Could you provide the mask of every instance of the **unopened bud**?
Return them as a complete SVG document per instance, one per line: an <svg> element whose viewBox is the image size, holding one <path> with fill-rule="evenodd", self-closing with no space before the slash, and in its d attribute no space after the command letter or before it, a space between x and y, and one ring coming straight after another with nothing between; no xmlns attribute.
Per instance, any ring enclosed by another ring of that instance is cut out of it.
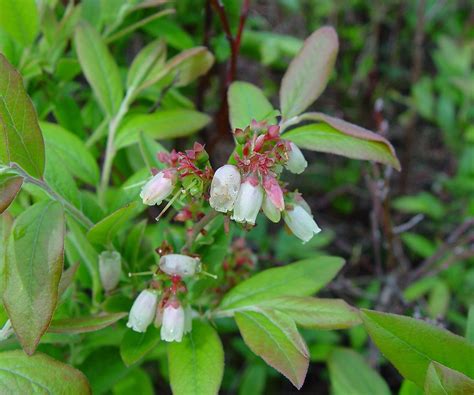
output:
<svg viewBox="0 0 474 395"><path fill-rule="evenodd" d="M199 259L185 255L177 254L169 254L167 255L163 255L160 259L159 265L161 270L165 273L171 276L176 275L184 278L193 276L201 271L201 263Z"/></svg>
<svg viewBox="0 0 474 395"><path fill-rule="evenodd" d="M184 333L185 325L185 313L183 308L177 300L170 300L166 305L164 309L163 314L161 330L161 339L168 342L181 342Z"/></svg>
<svg viewBox="0 0 474 395"><path fill-rule="evenodd" d="M285 167L291 172L295 174L301 174L305 170L307 166L307 162L304 157L300 149L292 142L290 142L289 145L288 157L288 161L286 162Z"/></svg>
<svg viewBox="0 0 474 395"><path fill-rule="evenodd" d="M232 210L240 188L241 182L241 178L240 173L236 166L232 165L224 165L215 172L211 185L210 196L209 202L212 208L213 208L217 211L225 213Z"/></svg>
<svg viewBox="0 0 474 395"><path fill-rule="evenodd" d="M148 290L143 290L138 296L135 301L130 311L127 326L137 332L145 332L148 326L152 323L155 316L157 305L158 300L157 295L154 291Z"/></svg>
<svg viewBox="0 0 474 395"><path fill-rule="evenodd" d="M109 291L115 288L119 282L121 273L121 258L120 254L116 251L103 251L99 256L99 273L102 285L105 290Z"/></svg>
<svg viewBox="0 0 474 395"><path fill-rule="evenodd" d="M281 218L281 213L280 209L276 207L272 201L268 196L269 195L265 195L262 206L262 209L267 218L271 221L275 223L279 222Z"/></svg>
<svg viewBox="0 0 474 395"><path fill-rule="evenodd" d="M286 224L295 236L301 239L305 243L309 241L313 236L321 231L321 230L318 226L314 220L312 215L305 210L301 205L295 204L293 208L284 212L283 217Z"/></svg>
<svg viewBox="0 0 474 395"><path fill-rule="evenodd" d="M163 200L164 200L172 193L176 179L175 171L170 169L165 170L161 171L151 178L143 187L140 194L144 204L152 206L161 204Z"/></svg>
<svg viewBox="0 0 474 395"><path fill-rule="evenodd" d="M259 184L258 180L254 178L249 178L242 183L235 203L232 218L234 220L241 223L246 223L254 225L258 214L262 205L263 197L264 194L263 189Z"/></svg>

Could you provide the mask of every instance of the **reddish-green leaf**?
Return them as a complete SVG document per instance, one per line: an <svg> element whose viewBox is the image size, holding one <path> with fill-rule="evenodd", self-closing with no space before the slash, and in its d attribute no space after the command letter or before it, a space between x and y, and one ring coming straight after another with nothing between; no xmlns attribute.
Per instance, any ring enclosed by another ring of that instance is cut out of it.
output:
<svg viewBox="0 0 474 395"><path fill-rule="evenodd" d="M24 350L29 354L33 354L41 337L47 329L49 325L58 300L58 288L63 266L63 254L65 226L63 209L61 204L54 201L46 200L32 206L23 212L16 220L7 247L5 271L6 273L3 300L14 329Z"/></svg>
<svg viewBox="0 0 474 395"><path fill-rule="evenodd" d="M261 307L270 308L284 312L294 320L299 325L306 327L321 329L343 329L352 327L361 323L358 310L350 306L343 299L325 299L308 297L288 296L282 296L263 301L256 306Z"/></svg>
<svg viewBox="0 0 474 395"><path fill-rule="evenodd" d="M425 394L428 395L470 395L474 394L474 381L465 375L455 370L451 369L436 362L432 362L429 366L426 376L426 380L424 386Z"/></svg>
<svg viewBox="0 0 474 395"><path fill-rule="evenodd" d="M127 315L129 313L111 313L113 314L96 315L98 316L81 317L62 319L53 320L48 330L50 333L63 333L74 334L92 332L102 329L115 323L119 320Z"/></svg>
<svg viewBox="0 0 474 395"><path fill-rule="evenodd" d="M307 296L313 294L333 279L344 264L343 259L337 257L321 256L316 258L304 260L288 265L282 267L269 269L262 272L241 283L227 293L221 303L220 310L227 310L257 305L263 301L271 299L276 297L289 295L294 296Z"/></svg>
<svg viewBox="0 0 474 395"><path fill-rule="evenodd" d="M218 335L214 329L208 324L198 321L194 321L192 332L186 335L180 343L174 342L168 344L168 363L171 388L174 395L187 395L218 394L223 375L224 367L224 351Z"/></svg>
<svg viewBox="0 0 474 395"><path fill-rule="evenodd" d="M32 103L24 88L20 74L10 65L4 56L0 53L0 162L5 164L16 163L32 176L37 178L41 178L43 174L45 165L45 152L43 138L38 124L37 115Z"/></svg>
<svg viewBox="0 0 474 395"><path fill-rule="evenodd" d="M6 173L8 174L0 174L0 214L4 212L8 207L14 199L21 188L23 181L22 177Z"/></svg>
<svg viewBox="0 0 474 395"><path fill-rule="evenodd" d="M290 140L302 148L316 151L336 154L355 159L370 160L390 165L399 171L401 168L393 146L383 137L368 130L340 119L336 118L320 113L309 113L301 115L301 120L311 120L319 122L295 128L284 135L286 139Z"/></svg>
<svg viewBox="0 0 474 395"><path fill-rule="evenodd" d="M336 31L332 27L326 26L317 30L305 40L303 47L296 57L293 60L283 78L280 90L280 101L282 116L287 119L300 114L318 98L325 88L327 84L336 59L339 45Z"/></svg>
<svg viewBox="0 0 474 395"><path fill-rule="evenodd" d="M0 353L0 392L4 394L77 394L85 395L92 393L88 382L86 378L81 372L42 353L38 353L33 356L28 356L19 350Z"/></svg>
<svg viewBox="0 0 474 395"><path fill-rule="evenodd" d="M474 345L470 343L461 337L417 319L396 315L367 310L362 310L361 318L369 334L375 343L385 356L400 372L406 378L414 382L419 386L423 387L427 370L430 363L434 361L463 373L474 379Z"/></svg>
<svg viewBox="0 0 474 395"><path fill-rule="evenodd" d="M254 353L264 359L266 363L273 367L284 375L299 389L300 389L304 382L309 364L309 353L306 345L303 339L299 333L293 320L285 314L277 311L264 311L260 312L250 311L242 311L235 314L235 319L241 334L245 342Z"/></svg>

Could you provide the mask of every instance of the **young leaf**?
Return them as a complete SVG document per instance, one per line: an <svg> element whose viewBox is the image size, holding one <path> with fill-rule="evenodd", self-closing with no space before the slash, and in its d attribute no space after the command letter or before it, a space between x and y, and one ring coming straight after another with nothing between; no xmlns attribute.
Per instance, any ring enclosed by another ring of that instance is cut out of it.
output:
<svg viewBox="0 0 474 395"><path fill-rule="evenodd" d="M151 114L138 114L130 116L124 121L117 134L116 147L121 148L136 143L139 137L139 133L142 132L152 138L161 140L187 136L201 129L210 122L210 117L206 114L191 110L161 110Z"/></svg>
<svg viewBox="0 0 474 395"><path fill-rule="evenodd" d="M162 72L166 58L166 43L162 40L155 40L142 49L135 58L130 67L127 77L127 88L133 87L138 87L142 84L146 84L150 80L154 79Z"/></svg>
<svg viewBox="0 0 474 395"><path fill-rule="evenodd" d="M336 31L332 27L326 26L317 30L305 40L303 47L290 64L288 69L284 75L280 89L280 102L283 117L287 119L297 115L302 112L318 98L325 88L327 84L336 59L339 45Z"/></svg>
<svg viewBox="0 0 474 395"><path fill-rule="evenodd" d="M229 105L231 129L239 128L243 129L249 125L254 118L257 121L265 120L274 110L271 104L260 89L254 85L250 83L240 81L236 81L230 85L227 96ZM275 118L271 117L270 123L275 123Z"/></svg>
<svg viewBox="0 0 474 395"><path fill-rule="evenodd" d="M433 361L429 366L427 371L425 384L424 385L425 394L430 395L443 395L450 394L467 395L474 394L474 380L471 379L463 374Z"/></svg>
<svg viewBox="0 0 474 395"><path fill-rule="evenodd" d="M296 388L300 389L304 382L309 364L309 353L306 345L303 339L298 332L295 324L293 320L285 314L277 311L266 311L263 313L251 311L244 311L235 313L235 319L244 340L248 347L257 355L264 359L266 363L273 367L288 378Z"/></svg>
<svg viewBox="0 0 474 395"><path fill-rule="evenodd" d="M214 57L210 51L205 47L196 47L191 49L183 51L174 57L166 64L166 68L173 77L173 85L178 87L187 85L202 75L206 74L209 69L211 68L214 63Z"/></svg>
<svg viewBox="0 0 474 395"><path fill-rule="evenodd" d="M60 333L75 334L93 332L102 329L115 323L127 315L128 313L121 312L123 313L118 313L99 315L95 316L81 317L61 319L53 320L48 330L51 333Z"/></svg>
<svg viewBox="0 0 474 395"><path fill-rule="evenodd" d="M155 328L154 326L150 326L145 333L139 333L132 330L127 330L120 345L120 354L122 359L126 366L130 366L141 360L147 354L155 348L161 340L160 335L160 330Z"/></svg>
<svg viewBox="0 0 474 395"><path fill-rule="evenodd" d="M12 174L5 173L1 174L0 172L0 214L4 212L15 198L20 190L23 183L23 178Z"/></svg>
<svg viewBox="0 0 474 395"><path fill-rule="evenodd" d="M97 185L99 181L99 169L96 161L83 142L77 136L58 125L46 122L41 122L40 126L43 132L45 141L48 148L52 148L61 159L62 163L72 175L83 181L92 185Z"/></svg>
<svg viewBox="0 0 474 395"><path fill-rule="evenodd" d="M24 88L20 74L10 65L4 56L0 53L0 162L4 164L16 163L32 176L37 178L41 178L43 174L45 165L45 155L43 138L38 123L36 112L31 101Z"/></svg>
<svg viewBox="0 0 474 395"><path fill-rule="evenodd" d="M368 394L387 395L391 394L389 387L380 375L368 365L361 355L349 349L337 348L329 354L328 365L332 390L333 395L345 395L350 393L352 395L364 395Z"/></svg>
<svg viewBox="0 0 474 395"><path fill-rule="evenodd" d="M219 308L223 310L235 309L248 306L257 305L262 301L281 296L307 296L315 293L334 278L345 262L342 258L326 256L322 256L313 259L309 259L301 261L281 267L268 269L239 284L228 292L223 299Z"/></svg>
<svg viewBox="0 0 474 395"><path fill-rule="evenodd" d="M347 122L343 120L325 115L321 113L307 113L303 119L318 121L319 123L310 124L296 128L286 133L285 138L292 141L300 147L311 150L321 152L331 153L355 159L370 160L390 165L399 171L401 167L392 145L383 137L359 126Z"/></svg>
<svg viewBox="0 0 474 395"><path fill-rule="evenodd" d="M474 379L474 366L471 362L474 358L474 346L462 338L443 329L432 326L422 321L407 317L367 310L362 310L362 315L363 322L371 338L386 357L400 372L404 377L423 387L428 366L433 361L437 362L463 373Z"/></svg>
<svg viewBox="0 0 474 395"><path fill-rule="evenodd" d="M125 222L134 217L136 213L137 202L133 202L119 209L103 219L90 229L87 235L87 239L93 243L105 245L110 242Z"/></svg>
<svg viewBox="0 0 474 395"><path fill-rule="evenodd" d="M224 367L224 353L222 344L217 333L209 324L194 320L192 332L186 335L180 343L176 342L169 343L168 348L168 362L171 388L174 395L185 395L218 394L223 375Z"/></svg>
<svg viewBox="0 0 474 395"><path fill-rule="evenodd" d="M118 67L98 32L90 25L84 21L77 26L75 34L74 41L77 53L82 69L98 100L104 112L110 116L114 115L117 111L123 98L123 89Z"/></svg>
<svg viewBox="0 0 474 395"><path fill-rule="evenodd" d="M86 378L81 372L42 353L38 353L33 356L26 356L21 350L15 350L0 353L0 380L2 393L44 394L42 393L55 394L91 394L91 390L88 382Z"/></svg>
<svg viewBox="0 0 474 395"><path fill-rule="evenodd" d="M32 206L26 210L16 219L8 244L6 256L6 274L3 300L14 329L24 350L30 355L34 352L41 337L47 329L49 325L58 300L58 288L63 266L63 254L65 226L63 209L61 204L50 200L46 200Z"/></svg>
<svg viewBox="0 0 474 395"><path fill-rule="evenodd" d="M289 316L300 326L321 329L343 329L352 327L361 323L357 310L349 305L343 299L325 299L308 297L290 296L283 296L265 300L258 304L258 307L271 308L283 312Z"/></svg>
<svg viewBox="0 0 474 395"><path fill-rule="evenodd" d="M8 35L20 44L24 46L28 46L32 44L38 33L39 29L39 17L37 7L35 0L19 0L15 1L7 0L0 0L0 26Z"/></svg>

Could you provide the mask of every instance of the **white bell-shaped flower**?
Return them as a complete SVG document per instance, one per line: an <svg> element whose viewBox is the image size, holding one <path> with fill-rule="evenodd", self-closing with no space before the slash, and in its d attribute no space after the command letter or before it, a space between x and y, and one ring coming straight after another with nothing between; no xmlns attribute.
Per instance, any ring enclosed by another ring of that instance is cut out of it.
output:
<svg viewBox="0 0 474 395"><path fill-rule="evenodd" d="M264 193L263 189L256 178L250 177L242 183L234 207L233 214L231 218L236 221L242 223L246 223L254 225L262 204Z"/></svg>
<svg viewBox="0 0 474 395"><path fill-rule="evenodd" d="M165 273L169 275L176 275L182 277L190 277L201 271L201 263L199 259L185 255L177 254L169 254L167 255L163 255L160 259L159 266L161 270Z"/></svg>
<svg viewBox="0 0 474 395"><path fill-rule="evenodd" d="M263 211L267 218L271 221L275 223L279 222L281 218L281 212L279 208L278 209L266 193L263 201L262 208Z"/></svg>
<svg viewBox="0 0 474 395"><path fill-rule="evenodd" d="M168 302L163 311L163 315L161 329L161 339L168 342L181 342L184 333L185 327L185 313L183 308L178 301L174 300L169 302Z"/></svg>
<svg viewBox="0 0 474 395"><path fill-rule="evenodd" d="M284 212L283 217L286 224L295 236L301 239L305 243L309 241L313 236L321 231L321 230L314 220L312 215L305 210L301 205L295 204L293 208Z"/></svg>
<svg viewBox="0 0 474 395"><path fill-rule="evenodd" d="M158 300L157 294L153 291L148 289L142 291L138 296L134 302L129 314L129 318L127 326L137 332L145 332L148 326L153 322L156 311Z"/></svg>
<svg viewBox="0 0 474 395"><path fill-rule="evenodd" d="M221 167L215 172L211 185L209 202L211 207L217 211L225 213L232 210L240 188L241 180L241 176L239 171L236 166L227 164Z"/></svg>
<svg viewBox="0 0 474 395"><path fill-rule="evenodd" d="M288 160L285 165L286 169L295 174L301 174L305 170L307 166L307 162L303 154L299 148L293 142L289 142Z"/></svg>
<svg viewBox="0 0 474 395"><path fill-rule="evenodd" d="M116 251L103 251L99 256L99 273L102 285L105 290L109 291L115 288L118 284L120 279L121 271L121 258L120 254Z"/></svg>
<svg viewBox="0 0 474 395"><path fill-rule="evenodd" d="M161 171L152 177L143 187L141 191L140 196L144 204L152 206L161 204L163 200L164 200L172 193L176 179L175 171L169 169Z"/></svg>

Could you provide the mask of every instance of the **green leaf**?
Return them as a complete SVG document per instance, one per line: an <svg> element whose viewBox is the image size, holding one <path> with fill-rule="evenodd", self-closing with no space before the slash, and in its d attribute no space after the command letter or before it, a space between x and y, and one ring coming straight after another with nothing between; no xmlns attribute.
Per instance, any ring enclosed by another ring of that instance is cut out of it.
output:
<svg viewBox="0 0 474 395"><path fill-rule="evenodd" d="M155 40L142 49L134 59L127 76L127 88L134 87L138 87L142 84L146 84L162 74L166 57L166 43L162 40Z"/></svg>
<svg viewBox="0 0 474 395"><path fill-rule="evenodd" d="M144 395L154 395L155 393L153 383L148 373L146 373L143 369L137 368L132 371L123 379L113 386L113 395L129 395L133 393Z"/></svg>
<svg viewBox="0 0 474 395"><path fill-rule="evenodd" d="M240 128L243 129L249 125L254 118L257 121L265 120L274 110L271 104L260 89L251 83L236 81L231 84L227 93L230 115L230 123L232 129ZM270 123L276 123L275 118L271 116Z"/></svg>
<svg viewBox="0 0 474 395"><path fill-rule="evenodd" d="M80 264L81 263L77 262L71 266L67 269L63 271L58 288L58 293L61 297L64 293L73 282L74 281L74 277Z"/></svg>
<svg viewBox="0 0 474 395"><path fill-rule="evenodd" d="M303 119L321 121L321 123L314 123L299 127L285 133L285 139L292 141L300 147L315 151L335 154L355 159L369 160L389 165L398 170L402 169L391 144L383 137L359 126L352 124L340 119L332 117L319 113L307 113Z"/></svg>
<svg viewBox="0 0 474 395"><path fill-rule="evenodd" d="M466 330L466 339L472 343L474 343L474 304L471 304L469 308L468 315Z"/></svg>
<svg viewBox="0 0 474 395"><path fill-rule="evenodd" d="M386 395L391 395L389 387L380 375L368 365L362 356L356 352L349 349L337 348L330 354L328 361L328 365L332 390L333 395L344 395L348 394L355 395L365 395L369 394Z"/></svg>
<svg viewBox="0 0 474 395"><path fill-rule="evenodd" d="M128 313L114 313L112 314L107 314L94 316L59 319L53 320L48 330L50 333L60 333L75 334L93 332L102 329L115 323L119 320L128 315Z"/></svg>
<svg viewBox="0 0 474 395"><path fill-rule="evenodd" d="M206 126L211 120L209 116L203 113L191 110L161 110L151 114L138 114L132 115L124 121L118 132L116 142L116 147L121 148L136 143L139 138L139 133L142 132L151 138L160 140L187 136L192 134Z"/></svg>
<svg viewBox="0 0 474 395"><path fill-rule="evenodd" d="M47 329L49 325L58 300L58 288L63 266L63 253L65 229L63 208L61 204L50 200L46 200L32 206L19 215L15 222L8 243L6 258L6 269L5 289L3 297L4 303L14 329L24 350L30 355L34 352L41 337Z"/></svg>
<svg viewBox="0 0 474 395"><path fill-rule="evenodd" d="M428 258L429 256L433 255L436 250L436 244L429 239L419 234L411 232L405 232L400 235L402 242L407 246L409 250L413 251L416 254L424 258Z"/></svg>
<svg viewBox="0 0 474 395"><path fill-rule="evenodd" d="M35 0L17 0L13 1L9 0L0 0L0 30L5 31L8 35L19 43L24 46L28 46L32 44L38 33L39 29L39 16Z"/></svg>
<svg viewBox="0 0 474 395"><path fill-rule="evenodd" d="M19 350L0 353L0 389L2 393L43 394L92 394L86 377L81 372L42 353L37 353L33 356L27 356Z"/></svg>
<svg viewBox="0 0 474 395"><path fill-rule="evenodd" d="M5 278L5 272L6 254L8 243L8 239L10 235L13 224L13 217L7 212L2 213L4 214L0 214L0 297L3 298L3 294ZM1 313L2 309L0 307L0 316L2 315Z"/></svg>
<svg viewBox="0 0 474 395"><path fill-rule="evenodd" d="M326 256L322 256L313 259L309 259L301 261L281 267L268 269L257 274L249 279L242 282L228 292L223 299L218 309L225 310L240 308L248 306L257 305L262 301L281 296L307 296L315 293L335 277L345 262L342 258Z"/></svg>
<svg viewBox="0 0 474 395"><path fill-rule="evenodd" d="M52 148L61 159L63 164L71 174L84 182L94 185L98 184L100 175L98 166L94 158L85 145L77 136L58 125L46 122L41 122L40 126L43 132L45 141L48 148Z"/></svg>
<svg viewBox="0 0 474 395"><path fill-rule="evenodd" d="M146 135L142 132L140 132L138 141L140 150L144 161L148 169L156 168L157 169L164 169L166 166L166 164L159 161L157 155L160 152L169 152L163 146L148 135Z"/></svg>
<svg viewBox="0 0 474 395"><path fill-rule="evenodd" d="M442 202L435 196L427 192L422 192L418 194L413 196L402 196L398 198L393 200L392 205L394 208L405 213L416 214L422 213L434 219L442 219L445 214L445 209Z"/></svg>
<svg viewBox="0 0 474 395"><path fill-rule="evenodd" d="M326 87L336 59L339 45L336 31L332 27L326 26L317 30L306 39L302 49L290 64L282 80L280 91L280 102L283 117L288 119L301 113L317 99Z"/></svg>
<svg viewBox="0 0 474 395"><path fill-rule="evenodd" d="M160 336L160 330L151 325L145 333L139 333L132 330L127 330L120 345L120 354L122 359L126 366L130 366L141 360L144 357L157 346L161 339Z"/></svg>
<svg viewBox="0 0 474 395"><path fill-rule="evenodd" d="M461 373L433 361L429 366L427 371L425 384L424 385L425 394L430 395L448 395L452 394L461 395L470 395L474 394L474 380L473 380Z"/></svg>
<svg viewBox="0 0 474 395"><path fill-rule="evenodd" d="M179 87L187 85L199 77L207 73L214 63L214 57L210 51L205 47L196 47L191 49L183 51L168 61L166 65L166 70L169 70L174 86Z"/></svg>
<svg viewBox="0 0 474 395"><path fill-rule="evenodd" d="M173 342L168 345L168 362L171 387L174 395L187 395L218 394L223 375L224 367L224 351L221 342L217 333L209 324L194 320L192 331L183 338L182 342Z"/></svg>
<svg viewBox="0 0 474 395"><path fill-rule="evenodd" d="M309 364L309 353L306 345L303 339L298 332L295 323L290 317L283 313L276 311L266 311L263 313L251 311L244 311L235 313L235 319L244 340L248 347L257 355L264 359L266 363L273 367L289 379L296 388L300 389L304 382Z"/></svg>
<svg viewBox="0 0 474 395"><path fill-rule="evenodd" d="M74 41L77 53L82 69L98 100L104 112L111 116L117 113L123 98L123 89L118 67L98 32L88 23L83 21L77 26L75 34Z"/></svg>
<svg viewBox="0 0 474 395"><path fill-rule="evenodd" d="M0 53L0 162L5 164L16 163L32 176L40 179L44 173L45 161L44 143L38 123L36 112L31 101L24 88L20 74L10 65L4 56Z"/></svg>
<svg viewBox="0 0 474 395"><path fill-rule="evenodd" d="M349 305L343 299L325 299L308 297L288 296L282 296L263 301L257 305L259 307L270 308L278 310L290 316L298 325L318 329L343 329L352 327L361 323L361 321L357 310Z"/></svg>
<svg viewBox="0 0 474 395"><path fill-rule="evenodd" d="M428 303L427 310L432 318L444 317L447 312L449 306L450 298L450 291L448 285L443 281L439 280L434 286L431 290L429 297Z"/></svg>
<svg viewBox="0 0 474 395"><path fill-rule="evenodd" d="M250 394L255 395L262 395L264 392L266 381L267 369L263 363L255 363L253 362L247 366L241 378L239 386L239 395L246 395Z"/></svg>
<svg viewBox="0 0 474 395"><path fill-rule="evenodd" d="M13 201L20 190L23 183L23 178L19 176L7 173L0 173L0 214L4 212L9 206Z"/></svg>
<svg viewBox="0 0 474 395"><path fill-rule="evenodd" d="M422 321L407 317L367 310L362 310L363 323L372 339L385 356L400 372L406 378L414 382L419 386L423 387L428 366L433 360L448 367L459 371L474 379L474 366L472 362L474 358L474 345L469 343L464 339L445 330L428 324Z"/></svg>
<svg viewBox="0 0 474 395"><path fill-rule="evenodd" d="M113 238L125 222L134 217L136 213L137 202L132 202L112 213L93 226L89 231L87 235L88 240L93 243L105 245L112 241Z"/></svg>
<svg viewBox="0 0 474 395"><path fill-rule="evenodd" d="M398 395L424 395L424 393L416 384L409 380L405 379L402 384L398 393Z"/></svg>

